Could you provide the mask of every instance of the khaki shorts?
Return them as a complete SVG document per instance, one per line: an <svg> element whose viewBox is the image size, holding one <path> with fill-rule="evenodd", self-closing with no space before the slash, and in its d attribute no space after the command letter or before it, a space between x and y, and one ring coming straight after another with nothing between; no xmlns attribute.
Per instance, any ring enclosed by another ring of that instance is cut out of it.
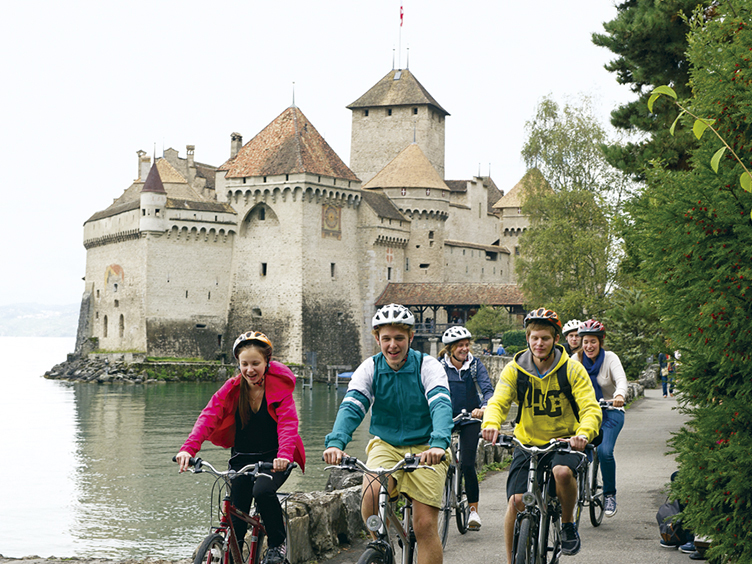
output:
<svg viewBox="0 0 752 564"><path fill-rule="evenodd" d="M397 472L391 476L396 479L398 491L414 500L436 508L441 507L443 490L450 457L448 450L445 460L432 467L437 470L421 469L410 472ZM395 447L376 437L369 442L366 448L368 456L366 464L369 468L392 468L407 454L418 454L429 449L429 445L416 445Z"/></svg>

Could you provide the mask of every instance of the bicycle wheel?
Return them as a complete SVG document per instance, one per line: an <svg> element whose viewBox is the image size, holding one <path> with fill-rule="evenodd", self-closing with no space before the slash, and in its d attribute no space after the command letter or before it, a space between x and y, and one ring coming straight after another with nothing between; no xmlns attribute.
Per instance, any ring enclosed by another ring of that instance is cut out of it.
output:
<svg viewBox="0 0 752 564"><path fill-rule="evenodd" d="M532 515L525 515L520 519L518 530L514 540L513 555L513 564L536 564L536 526Z"/></svg>
<svg viewBox="0 0 752 564"><path fill-rule="evenodd" d="M561 554L561 533L560 510L557 500L553 500L549 505L547 519L542 523L543 528L540 536L545 542L545 550L540 561L546 564L558 564Z"/></svg>
<svg viewBox="0 0 752 564"><path fill-rule="evenodd" d="M445 547L448 538L449 522L451 514L453 491L452 487L455 469L453 466L450 466L445 481L442 499L442 503L438 517L438 533L443 548Z"/></svg>
<svg viewBox="0 0 752 564"><path fill-rule="evenodd" d="M194 564L222 564L224 553L224 537L220 534L216 533L208 536L203 540L196 553Z"/></svg>
<svg viewBox="0 0 752 564"><path fill-rule="evenodd" d="M594 527L598 527L603 520L604 506L605 501L602 483L599 474L599 459L597 455L597 450L593 450L593 460L590 465L589 482L591 497L589 506L591 523Z"/></svg>
<svg viewBox="0 0 752 564"><path fill-rule="evenodd" d="M466 533L468 529L468 525L469 513L470 511L464 484L464 477L461 471L458 469L457 475L458 491L456 502L456 512L455 514L458 531L462 534Z"/></svg>
<svg viewBox="0 0 752 564"><path fill-rule="evenodd" d="M367 548L357 561L357 564L385 564L386 560L383 553L379 550L372 548Z"/></svg>

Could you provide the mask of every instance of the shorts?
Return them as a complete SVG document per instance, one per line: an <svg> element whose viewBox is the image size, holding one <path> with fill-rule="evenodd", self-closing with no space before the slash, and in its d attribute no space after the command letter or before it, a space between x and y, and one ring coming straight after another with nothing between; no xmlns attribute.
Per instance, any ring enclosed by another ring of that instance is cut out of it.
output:
<svg viewBox="0 0 752 564"><path fill-rule="evenodd" d="M448 462L452 455L447 451L445 460L433 467L436 471L425 469L420 469L410 472L397 472L391 475L396 479L398 491L414 500L429 506L441 508L443 489L448 468ZM391 468L401 460L409 453L417 454L429 449L429 445L394 446L375 436L368 444L366 450L368 457L366 464L369 468Z"/></svg>
<svg viewBox="0 0 752 564"><path fill-rule="evenodd" d="M527 483L530 455L517 448L516 448L513 455L513 459L509 469L509 473L507 483L507 500L516 494L521 494L527 492ZM572 471L573 475L577 476L580 466L584 464L583 457L578 454L563 452L554 452L546 455L539 459L539 464L538 469L539 475L539 479L544 468L562 465L569 467Z"/></svg>

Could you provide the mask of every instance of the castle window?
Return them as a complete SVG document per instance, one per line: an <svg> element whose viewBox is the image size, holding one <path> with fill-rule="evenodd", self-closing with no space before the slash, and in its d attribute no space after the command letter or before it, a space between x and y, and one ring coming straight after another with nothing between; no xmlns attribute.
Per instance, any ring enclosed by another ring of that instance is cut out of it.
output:
<svg viewBox="0 0 752 564"><path fill-rule="evenodd" d="M267 182L267 178L265 175L263 178L263 182L265 183Z"/></svg>
<svg viewBox="0 0 752 564"><path fill-rule="evenodd" d="M261 276L266 276L267 274L267 263L261 263Z"/></svg>
<svg viewBox="0 0 752 564"><path fill-rule="evenodd" d="M243 177L242 182L244 184L246 184L246 177Z"/></svg>
<svg viewBox="0 0 752 564"><path fill-rule="evenodd" d="M108 337L108 318L106 314L103 319L103 337L106 338Z"/></svg>
<svg viewBox="0 0 752 564"><path fill-rule="evenodd" d="M478 204L479 208L479 218L483 217L482 216L482 204L480 203Z"/></svg>
<svg viewBox="0 0 752 564"><path fill-rule="evenodd" d="M429 231L428 236L428 238L429 240L434 239L434 231Z"/></svg>
<svg viewBox="0 0 752 564"><path fill-rule="evenodd" d="M96 291L96 298L99 298L100 296L100 291L98 288Z"/></svg>
<svg viewBox="0 0 752 564"><path fill-rule="evenodd" d="M520 255L519 246L515 246L515 255Z"/></svg>
<svg viewBox="0 0 752 564"><path fill-rule="evenodd" d="M368 117L369 115L369 111L370 110L366 109L364 111L364 117Z"/></svg>
<svg viewBox="0 0 752 564"><path fill-rule="evenodd" d="M392 267L387 267L387 279L388 281L391 280Z"/></svg>
<svg viewBox="0 0 752 564"><path fill-rule="evenodd" d="M189 293L187 289L185 293L185 297L187 300L188 296L188 292Z"/></svg>
<svg viewBox="0 0 752 564"><path fill-rule="evenodd" d="M209 290L208 294L208 298L206 299L210 300L211 298L211 293Z"/></svg>
<svg viewBox="0 0 752 564"><path fill-rule="evenodd" d="M482 271L481 273L483 276L484 272L484 268L482 268Z"/></svg>
<svg viewBox="0 0 752 564"><path fill-rule="evenodd" d="M285 176L285 180L288 181L289 181L289 174L286 174Z"/></svg>
<svg viewBox="0 0 752 564"><path fill-rule="evenodd" d="M124 335L124 316L121 314L119 318L119 337L122 339Z"/></svg>
<svg viewBox="0 0 752 564"><path fill-rule="evenodd" d="M419 266L419 268L424 269L428 269L430 265L429 263L421 263Z"/></svg>
<svg viewBox="0 0 752 564"><path fill-rule="evenodd" d="M335 278L335 272L336 264L334 263L330 263L330 272L331 278Z"/></svg>
<svg viewBox="0 0 752 564"><path fill-rule="evenodd" d="M142 216L146 216L146 210L144 209L142 209Z"/></svg>
<svg viewBox="0 0 752 564"><path fill-rule="evenodd" d="M259 219L260 221L264 221L265 219L265 208L263 207L262 206L259 210Z"/></svg>
<svg viewBox="0 0 752 564"><path fill-rule="evenodd" d="M413 115L417 115L418 113L418 109L419 108L415 107L413 109Z"/></svg>
<svg viewBox="0 0 752 564"><path fill-rule="evenodd" d="M119 300L114 300L114 307L117 308L119 307Z"/></svg>
<svg viewBox="0 0 752 564"><path fill-rule="evenodd" d="M409 259L407 256L405 259L405 271L409 271Z"/></svg>
<svg viewBox="0 0 752 564"><path fill-rule="evenodd" d="M387 112L387 116L392 116L392 109L390 108L386 110Z"/></svg>
<svg viewBox="0 0 752 564"><path fill-rule="evenodd" d="M252 308L251 314L253 319L261 318L262 316L262 310L261 312L260 308Z"/></svg>
<svg viewBox="0 0 752 564"><path fill-rule="evenodd" d="M114 290L112 290L116 293L118 290L118 284L116 283L114 284L113 285Z"/></svg>
<svg viewBox="0 0 752 564"><path fill-rule="evenodd" d="M466 253L466 249L463 249L463 257Z"/></svg>
<svg viewBox="0 0 752 564"><path fill-rule="evenodd" d="M95 319L99 319L99 312L97 312L99 311L95 312Z"/></svg>
<svg viewBox="0 0 752 564"><path fill-rule="evenodd" d="M155 211L155 217L160 217L160 210L158 207Z"/></svg>
<svg viewBox="0 0 752 564"><path fill-rule="evenodd" d="M220 334L221 335L217 335L217 343L218 349L221 349L222 347L222 335Z"/></svg>

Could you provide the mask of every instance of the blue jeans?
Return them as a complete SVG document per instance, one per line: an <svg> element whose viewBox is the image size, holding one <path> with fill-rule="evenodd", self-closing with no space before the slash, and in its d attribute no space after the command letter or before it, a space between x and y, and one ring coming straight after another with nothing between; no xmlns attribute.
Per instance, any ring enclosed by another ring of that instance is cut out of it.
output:
<svg viewBox="0 0 752 564"><path fill-rule="evenodd" d="M674 394L674 374L670 372L668 376L661 376L661 379L663 395L665 398L667 395L667 383L668 387L669 393Z"/></svg>
<svg viewBox="0 0 752 564"><path fill-rule="evenodd" d="M616 495L616 465L614 455L614 447L619 434L624 425L625 415L623 411L617 410L604 410L602 426L603 436L602 443L597 447L600 464L603 483L603 490L605 495Z"/></svg>

